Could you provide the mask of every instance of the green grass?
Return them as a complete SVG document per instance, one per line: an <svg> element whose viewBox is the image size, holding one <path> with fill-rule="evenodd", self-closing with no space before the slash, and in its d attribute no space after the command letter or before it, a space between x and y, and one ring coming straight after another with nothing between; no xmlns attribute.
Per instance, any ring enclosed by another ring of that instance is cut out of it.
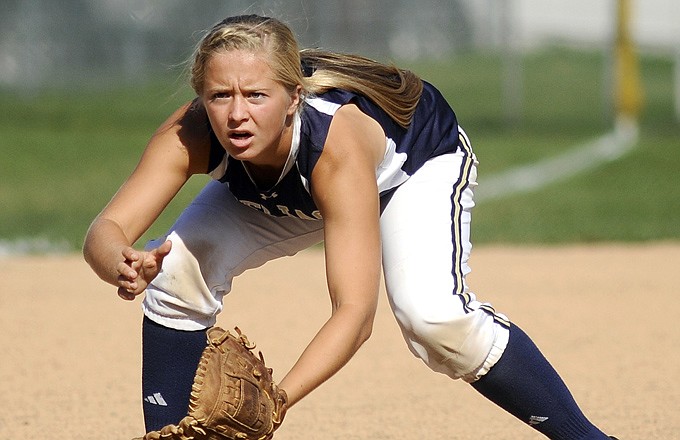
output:
<svg viewBox="0 0 680 440"><path fill-rule="evenodd" d="M179 104L185 102L190 95L186 90L177 88L170 80L160 80L155 85L134 89L120 89L81 93L49 91L34 92L30 97L6 92L0 95L0 111L9 116L0 123L0 174L4 183L0 186L0 241L44 239L56 242L67 242L72 249L80 248L88 225L131 172L152 132ZM195 178L187 184L163 216L145 236L144 240L159 235L200 188L207 179Z"/></svg>
<svg viewBox="0 0 680 440"><path fill-rule="evenodd" d="M478 242L543 243L664 240L680 238L680 226L678 219L680 204L680 189L677 174L680 169L680 154L677 140L656 136L652 133L643 133L642 141L636 150L621 160L608 164L592 172L576 176L568 181L554 184L534 193L519 195L498 201L482 204L476 208L473 238Z"/></svg>
<svg viewBox="0 0 680 440"><path fill-rule="evenodd" d="M629 155L592 171L545 187L538 191L480 203L473 212L473 242L478 243L558 243L573 242L675 240L680 239L680 178L680 128L673 111L673 65L667 58L644 57L641 70L646 104L640 117L641 129L639 144ZM458 113L461 124L470 136L479 161L479 179L482 186L484 177L514 166L532 163L599 136L611 130L613 116L608 110L609 99L603 92L603 60L601 54L576 52L561 49L530 55L523 60L524 78L523 111L515 126L506 125L502 108L501 75L502 67L500 58L463 57L452 65L410 66L416 71L432 79L443 91ZM470 71L481 71L479 77L470 79Z"/></svg>
<svg viewBox="0 0 680 440"><path fill-rule="evenodd" d="M52 90L0 91L0 154L0 242L26 239L65 243L72 249L79 248L88 225L133 169L152 131L180 104L192 96L186 87L180 87L175 80L160 79L138 87L109 87L94 91ZM613 163L531 193L478 204L474 216L473 238L474 242L547 243L608 241L679 240L680 188L677 175L680 168L680 125L674 120L672 96L672 64L668 59L643 57L642 76L646 93L639 146L629 155ZM470 136L480 162L480 179L510 167L531 163L608 132L612 125L603 88L603 62L601 54L558 49L529 55L523 61L523 106L515 125L507 124L502 103L502 64L500 56L463 54L450 60L412 63L408 66L439 87L456 110L461 124ZM164 231L207 179L202 177L192 179L142 240L157 236Z"/></svg>

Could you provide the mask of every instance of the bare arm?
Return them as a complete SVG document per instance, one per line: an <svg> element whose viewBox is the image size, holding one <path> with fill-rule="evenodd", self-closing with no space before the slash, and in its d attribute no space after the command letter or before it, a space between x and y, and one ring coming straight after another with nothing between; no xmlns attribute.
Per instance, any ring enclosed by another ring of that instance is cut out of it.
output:
<svg viewBox="0 0 680 440"><path fill-rule="evenodd" d="M281 387L287 392L291 406L342 368L370 336L376 309L380 278L381 250L379 227L379 202L375 171L383 152L385 135L379 125L359 111L354 105L341 108L334 118L325 149L312 175L313 196L324 218L327 280L332 306L332 315L315 336L292 369L281 382Z"/></svg>
<svg viewBox="0 0 680 440"><path fill-rule="evenodd" d="M150 140L137 166L108 204L93 221L86 235L83 252L86 261L101 279L119 288L118 293L122 298L130 300L143 291L160 269L163 257L170 251L172 245L168 242L149 252L139 251L131 247L151 225L192 174L207 171L208 144L207 131L199 110L191 110L188 104L179 109L159 127Z"/></svg>

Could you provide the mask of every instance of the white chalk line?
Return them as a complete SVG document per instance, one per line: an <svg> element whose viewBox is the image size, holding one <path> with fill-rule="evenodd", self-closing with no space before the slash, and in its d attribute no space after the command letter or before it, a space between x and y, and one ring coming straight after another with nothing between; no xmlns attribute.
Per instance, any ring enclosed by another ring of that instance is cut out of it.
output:
<svg viewBox="0 0 680 440"><path fill-rule="evenodd" d="M619 119L612 131L594 140L570 149L564 153L527 165L516 167L489 177L479 179L479 185L475 190L475 199L479 202L500 199L513 195L537 190L557 181L566 179L575 175L615 160L623 156L636 146L638 138L638 127L636 122L628 119Z"/></svg>

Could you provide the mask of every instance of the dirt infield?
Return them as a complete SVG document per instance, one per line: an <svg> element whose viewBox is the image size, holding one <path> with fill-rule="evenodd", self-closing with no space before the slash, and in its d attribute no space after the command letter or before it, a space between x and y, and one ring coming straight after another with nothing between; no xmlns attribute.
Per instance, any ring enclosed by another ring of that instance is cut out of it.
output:
<svg viewBox="0 0 680 440"><path fill-rule="evenodd" d="M680 370L680 325L676 322L680 313L680 243L653 244L552 247L478 247L473 253L470 285L480 298L491 303L527 330L565 379L578 401L596 424L622 439L680 439L680 381L675 380ZM54 257L29 257L0 259L0 394L3 400L0 421L0 439L128 440L142 433L140 394L140 311L139 304L120 301L112 288L98 280L78 255ZM382 294L373 337L341 372L291 410L276 439L432 439L538 439L543 438L475 393L468 385L431 372L408 352ZM330 311L320 250L311 250L294 257L272 262L237 279L218 323L227 328L238 325L256 342L279 380Z"/></svg>

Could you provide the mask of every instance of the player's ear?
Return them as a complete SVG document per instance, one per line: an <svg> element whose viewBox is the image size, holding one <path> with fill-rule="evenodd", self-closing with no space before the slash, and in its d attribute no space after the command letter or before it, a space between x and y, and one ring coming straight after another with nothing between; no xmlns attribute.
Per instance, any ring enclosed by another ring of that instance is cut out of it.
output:
<svg viewBox="0 0 680 440"><path fill-rule="evenodd" d="M287 115L293 115L297 111L300 105L301 101L302 91L302 86L298 84L290 95L291 101L288 110Z"/></svg>

